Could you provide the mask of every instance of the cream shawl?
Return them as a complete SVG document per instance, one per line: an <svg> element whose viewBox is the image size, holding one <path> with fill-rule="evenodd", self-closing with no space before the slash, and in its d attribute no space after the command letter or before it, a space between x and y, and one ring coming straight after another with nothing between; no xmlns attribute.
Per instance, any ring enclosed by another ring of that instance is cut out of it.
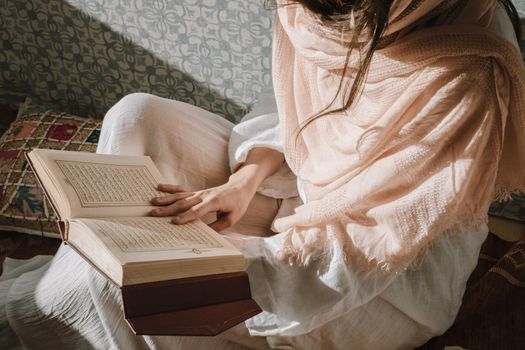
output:
<svg viewBox="0 0 525 350"><path fill-rule="evenodd" d="M297 208L295 214L275 221L276 228L284 234L282 256L292 263L303 264L331 255L326 242L335 241L344 252L348 263L355 262L363 267L397 271L406 268L443 230L462 231L476 229L487 220L487 209L492 199L504 199L515 190L525 190L525 71L518 50L510 43L490 32L487 28L496 5L496 0L441 1L437 0L394 0L392 6L389 25L384 35L391 39L390 44L375 52L361 97L345 112L323 116L303 130L296 142L296 133L302 122L325 108L332 100L337 91L347 50L344 41L350 34L327 30L303 6L291 5L279 8L275 25L273 61L273 80L280 119L286 160L303 185L307 203ZM421 20L433 16L433 27L416 27ZM350 58L350 68L360 59L355 51ZM347 81L355 70L350 69Z"/></svg>

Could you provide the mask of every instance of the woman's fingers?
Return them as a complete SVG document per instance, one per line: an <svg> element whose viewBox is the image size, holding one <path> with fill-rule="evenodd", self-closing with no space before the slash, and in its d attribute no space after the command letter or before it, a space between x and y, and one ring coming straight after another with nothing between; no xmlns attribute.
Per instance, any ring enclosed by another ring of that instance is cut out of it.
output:
<svg viewBox="0 0 525 350"><path fill-rule="evenodd" d="M177 201L178 200L186 198L192 196L193 192L178 192L180 193L176 193L163 196L155 197L151 200L151 204L156 205L160 205L162 206L171 204Z"/></svg>
<svg viewBox="0 0 525 350"><path fill-rule="evenodd" d="M278 232L284 232L288 230L289 228L293 227L297 219L297 215L296 214L292 214L292 215L280 218L275 220L273 224L275 228Z"/></svg>
<svg viewBox="0 0 525 350"><path fill-rule="evenodd" d="M215 221L209 224L209 227L218 232L223 230L232 226L234 222L232 213L226 213L228 214L219 215L218 219Z"/></svg>
<svg viewBox="0 0 525 350"><path fill-rule="evenodd" d="M159 184L157 187L158 190L164 192L173 193L182 192L186 192L182 187L178 185L168 184Z"/></svg>
<svg viewBox="0 0 525 350"><path fill-rule="evenodd" d="M172 222L176 224L183 224L194 220L201 217L206 214L210 212L217 212L220 208L218 201L214 200L207 200L193 206L184 212L174 218L173 218Z"/></svg>
<svg viewBox="0 0 525 350"><path fill-rule="evenodd" d="M186 211L196 205L200 203L202 199L198 197L194 197L192 198L186 198L178 200L173 204L163 207L154 209L150 211L150 215L155 216L173 216Z"/></svg>

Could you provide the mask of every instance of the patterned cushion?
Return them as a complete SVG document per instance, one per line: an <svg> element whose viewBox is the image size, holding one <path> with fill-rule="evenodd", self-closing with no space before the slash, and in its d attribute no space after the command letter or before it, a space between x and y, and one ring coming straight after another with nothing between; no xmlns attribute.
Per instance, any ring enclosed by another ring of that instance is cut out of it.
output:
<svg viewBox="0 0 525 350"><path fill-rule="evenodd" d="M501 217L525 223L525 194L521 193L522 194L515 194L511 197L514 199L509 201L503 202L495 202L490 206L489 213L494 216Z"/></svg>
<svg viewBox="0 0 525 350"><path fill-rule="evenodd" d="M46 112L38 114L31 114L20 116L14 121L0 142L0 229L56 237L58 232L54 214L49 204L45 199L33 173L29 168L24 154L34 148L43 148L95 152L102 122L89 118L83 118L63 113Z"/></svg>
<svg viewBox="0 0 525 350"><path fill-rule="evenodd" d="M141 91L194 104L235 121L239 120L262 91L271 85L270 70L272 13L264 8L264 0L179 0L175 1L125 0L12 0L0 6L0 103L21 101L27 96L32 97L36 104L52 106L59 110L82 115L102 115L125 94Z"/></svg>

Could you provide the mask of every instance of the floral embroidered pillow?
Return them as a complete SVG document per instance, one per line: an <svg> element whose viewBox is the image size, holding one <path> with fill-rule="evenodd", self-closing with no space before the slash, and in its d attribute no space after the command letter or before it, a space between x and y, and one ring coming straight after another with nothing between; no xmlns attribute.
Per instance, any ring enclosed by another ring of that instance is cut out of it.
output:
<svg viewBox="0 0 525 350"><path fill-rule="evenodd" d="M83 118L63 113L50 111L42 113L32 113L19 116L11 125L0 141L0 230L27 233L53 237L59 237L55 214L44 195L25 159L25 153L34 148L42 148L91 152L95 152L100 132L101 121L90 118Z"/></svg>

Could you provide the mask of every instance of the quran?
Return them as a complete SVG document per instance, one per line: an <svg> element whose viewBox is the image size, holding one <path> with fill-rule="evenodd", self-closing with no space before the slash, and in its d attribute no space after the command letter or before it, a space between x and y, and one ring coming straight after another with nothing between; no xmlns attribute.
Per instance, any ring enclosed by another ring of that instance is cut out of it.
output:
<svg viewBox="0 0 525 350"><path fill-rule="evenodd" d="M147 215L154 207L150 202L152 198L164 194L156 189L164 180L150 157L110 155L41 149L35 149L27 154L27 158L60 221L60 229L63 240L75 250L108 279L121 289L126 318L137 334L208 335L216 334L260 312L259 308L251 298L247 275L244 271L245 260L243 254L224 238L199 219L181 226L173 224L170 217L152 217ZM202 324L199 319L205 313L208 320Z"/></svg>

